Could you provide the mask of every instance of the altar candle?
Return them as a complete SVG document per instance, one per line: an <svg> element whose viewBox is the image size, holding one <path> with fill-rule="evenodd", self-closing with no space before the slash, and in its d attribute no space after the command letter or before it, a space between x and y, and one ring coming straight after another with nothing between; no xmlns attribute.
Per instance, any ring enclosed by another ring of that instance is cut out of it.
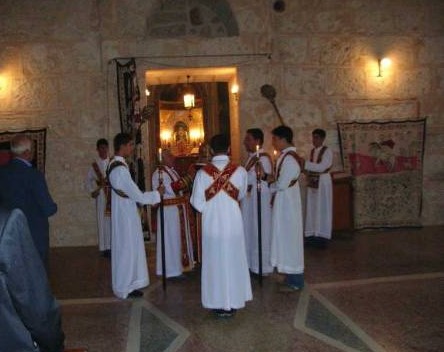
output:
<svg viewBox="0 0 444 352"><path fill-rule="evenodd" d="M162 148L158 148L158 158L160 164L162 161Z"/></svg>
<svg viewBox="0 0 444 352"><path fill-rule="evenodd" d="M259 158L259 145L256 145L256 157Z"/></svg>

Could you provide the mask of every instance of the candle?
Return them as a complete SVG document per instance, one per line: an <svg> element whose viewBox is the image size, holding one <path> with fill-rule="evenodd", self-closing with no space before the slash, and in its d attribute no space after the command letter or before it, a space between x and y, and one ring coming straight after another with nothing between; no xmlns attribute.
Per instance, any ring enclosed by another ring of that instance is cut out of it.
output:
<svg viewBox="0 0 444 352"><path fill-rule="evenodd" d="M257 143L256 148L256 157L259 158L259 146Z"/></svg>
<svg viewBox="0 0 444 352"><path fill-rule="evenodd" d="M275 159L277 155L277 151L275 149L273 152L274 157Z"/></svg>
<svg viewBox="0 0 444 352"><path fill-rule="evenodd" d="M160 164L162 161L162 148L158 148L158 158Z"/></svg>

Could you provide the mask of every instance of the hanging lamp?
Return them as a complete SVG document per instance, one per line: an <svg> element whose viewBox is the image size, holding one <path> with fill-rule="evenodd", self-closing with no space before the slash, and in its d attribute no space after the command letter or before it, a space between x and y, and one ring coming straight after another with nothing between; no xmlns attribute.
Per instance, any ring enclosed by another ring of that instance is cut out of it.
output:
<svg viewBox="0 0 444 352"><path fill-rule="evenodd" d="M188 74L187 77L187 83L184 90L184 94L183 98L184 104L185 109L191 109L195 107L195 96L193 87L189 84L189 80L190 76Z"/></svg>

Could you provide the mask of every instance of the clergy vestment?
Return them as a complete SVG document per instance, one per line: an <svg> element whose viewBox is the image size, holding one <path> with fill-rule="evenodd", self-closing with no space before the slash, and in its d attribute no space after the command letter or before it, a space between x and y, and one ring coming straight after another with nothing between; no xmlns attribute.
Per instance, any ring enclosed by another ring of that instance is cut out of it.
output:
<svg viewBox="0 0 444 352"><path fill-rule="evenodd" d="M304 169L308 172L308 179L306 207L305 237L309 237L313 236L331 239L332 223L332 181L329 172L328 172L332 165L333 159L333 154L330 148L322 146L312 150L310 160L305 161ZM310 182L310 177L318 178L318 181Z"/></svg>
<svg viewBox="0 0 444 352"><path fill-rule="evenodd" d="M247 189L247 173L243 167L233 166L226 155L214 156L211 163L198 171L195 178L191 199L191 203L202 215L202 268L201 279L202 303L205 308L230 310L245 307L245 302L252 299L252 293L245 248L245 243L242 217L238 201L244 197ZM210 175L211 166L217 171ZM219 173L223 177L217 177Z"/></svg>
<svg viewBox="0 0 444 352"><path fill-rule="evenodd" d="M144 287L148 285L149 281L141 220L138 211L136 202L142 204L154 204L160 202L160 194L156 191L142 193L132 179L124 158L120 156L116 156L110 161L108 178L112 189L112 217L112 285L114 294L120 298L125 298L133 291ZM113 167L113 163L119 163L119 166Z"/></svg>
<svg viewBox="0 0 444 352"><path fill-rule="evenodd" d="M257 189L257 179L255 165L257 160L256 153L250 153L245 165L248 175L248 182L247 195L241 200L241 205L243 220L248 264L251 271L258 274L259 270L258 216ZM261 226L262 248L262 272L265 274L273 272L270 259L271 250L271 194L267 182L261 180ZM273 173L272 168L272 162L270 156L261 149L259 151L259 159L265 173L269 175Z"/></svg>
<svg viewBox="0 0 444 352"><path fill-rule="evenodd" d="M106 210L107 202L107 197L111 196L110 190L107 184L106 173L110 158L102 159L98 157L92 164L88 172L85 183L87 191L92 194L98 192L96 199L96 214L98 233L98 242L100 251L111 250L111 224L110 209Z"/></svg>
<svg viewBox="0 0 444 352"><path fill-rule="evenodd" d="M296 159L291 155L296 152L296 147L288 147L281 152L276 164L276 181L271 185L274 196L272 215L272 233L271 262L273 266L277 268L278 272L289 274L301 274L304 272L303 227L300 191L298 179L300 174L300 167Z"/></svg>
<svg viewBox="0 0 444 352"><path fill-rule="evenodd" d="M194 266L193 251L189 222L188 205L188 198L179 190L175 186L180 183L181 177L173 168L163 165L162 170L163 184L165 187L165 192L163 197L164 205L164 217L165 255L166 277L171 277L180 276L183 271L191 270ZM157 213L156 275L162 275L161 240L161 235L160 208ZM152 188L156 190L159 186L159 168L153 173L152 180Z"/></svg>

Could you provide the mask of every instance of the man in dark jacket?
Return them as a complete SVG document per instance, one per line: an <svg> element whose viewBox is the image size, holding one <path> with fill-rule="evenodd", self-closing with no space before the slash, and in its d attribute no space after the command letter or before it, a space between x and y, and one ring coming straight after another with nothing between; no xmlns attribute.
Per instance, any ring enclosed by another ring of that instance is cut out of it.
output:
<svg viewBox="0 0 444 352"><path fill-rule="evenodd" d="M0 203L9 209L20 208L26 216L34 243L45 265L47 265L49 246L49 228L48 217L57 212L57 205L50 196L44 175L38 170L32 167L31 161L33 157L32 148L32 141L27 137L22 135L18 135L11 140L11 150L13 157L7 165L0 168Z"/></svg>
<svg viewBox="0 0 444 352"><path fill-rule="evenodd" d="M19 351L24 352L63 352L64 334L61 328L61 317L58 305L50 290L45 270L31 238L26 219L22 211L18 209L10 211L0 207L0 350L7 352Z"/></svg>

